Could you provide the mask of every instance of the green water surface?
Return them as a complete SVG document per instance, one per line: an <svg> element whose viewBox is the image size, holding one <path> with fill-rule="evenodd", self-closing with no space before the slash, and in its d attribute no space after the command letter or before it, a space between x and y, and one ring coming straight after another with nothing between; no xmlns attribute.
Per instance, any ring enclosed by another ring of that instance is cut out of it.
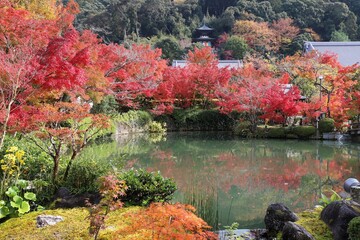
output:
<svg viewBox="0 0 360 240"><path fill-rule="evenodd" d="M304 141L296 140L244 139L236 138L227 133L203 133L170 133L165 136L150 137L146 135L136 135L118 138L107 151L111 151L105 157L110 161L115 161L120 157L125 160L125 168L144 168L150 171L160 171L163 176L174 179L178 187L174 201L191 204L197 208L197 214L217 230L238 221L240 228L260 228L264 227L263 219L268 205L277 201L285 204L294 212L312 208L317 204L321 193L331 188L338 192L342 191L342 183L351 176L360 179L360 145L355 143L334 141Z"/></svg>

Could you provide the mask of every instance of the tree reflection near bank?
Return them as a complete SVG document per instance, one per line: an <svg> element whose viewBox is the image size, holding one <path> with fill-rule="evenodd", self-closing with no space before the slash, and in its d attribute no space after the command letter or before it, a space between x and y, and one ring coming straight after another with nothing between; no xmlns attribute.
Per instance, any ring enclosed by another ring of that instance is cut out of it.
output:
<svg viewBox="0 0 360 240"><path fill-rule="evenodd" d="M198 214L217 229L235 222L239 222L241 228L255 228L263 226L263 219L268 204L276 202L283 202L294 211L299 211L313 207L319 201L320 193L330 188L340 191L343 181L348 177L360 175L360 166L359 161L360 151L355 144L342 145L335 142L318 142L267 140L253 140L235 139L228 137L193 135L169 135L166 141L141 147L148 151L128 154L128 167L145 168L149 171L160 171L163 176L174 178L178 188L175 201L193 204L198 210Z"/></svg>

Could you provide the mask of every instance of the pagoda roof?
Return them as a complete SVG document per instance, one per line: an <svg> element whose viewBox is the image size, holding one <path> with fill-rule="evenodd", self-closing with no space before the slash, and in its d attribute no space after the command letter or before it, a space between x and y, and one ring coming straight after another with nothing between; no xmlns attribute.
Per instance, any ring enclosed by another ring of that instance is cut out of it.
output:
<svg viewBox="0 0 360 240"><path fill-rule="evenodd" d="M194 40L201 41L211 41L216 39L214 38L212 38L208 36L201 36L197 38L194 38Z"/></svg>
<svg viewBox="0 0 360 240"><path fill-rule="evenodd" d="M204 24L200 27L196 29L202 31L211 31L214 29L209 27L208 26Z"/></svg>

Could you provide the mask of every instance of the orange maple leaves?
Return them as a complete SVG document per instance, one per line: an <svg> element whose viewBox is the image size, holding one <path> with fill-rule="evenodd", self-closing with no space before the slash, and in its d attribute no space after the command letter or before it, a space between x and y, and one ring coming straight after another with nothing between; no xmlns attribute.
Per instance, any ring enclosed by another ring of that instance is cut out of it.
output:
<svg viewBox="0 0 360 240"><path fill-rule="evenodd" d="M137 239L154 239L158 240L163 239L205 239L209 240L214 239L218 239L216 234L208 230L212 227L207 225L205 221L195 215L195 208L190 205L186 205L178 203L173 204L163 203L152 203L149 207L138 212L128 214L128 217L132 219L131 224L116 232L119 236L124 237L129 236L137 232L141 232L141 236L137 236Z"/></svg>

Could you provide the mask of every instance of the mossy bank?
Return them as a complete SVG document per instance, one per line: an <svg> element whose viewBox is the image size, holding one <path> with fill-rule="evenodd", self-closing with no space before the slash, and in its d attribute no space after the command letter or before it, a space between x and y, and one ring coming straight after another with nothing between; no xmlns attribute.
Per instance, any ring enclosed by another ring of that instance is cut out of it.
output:
<svg viewBox="0 0 360 240"><path fill-rule="evenodd" d="M89 228L89 220L86 219L90 212L85 208L76 208L74 209L66 209L48 210L37 212L32 212L18 218L13 218L1 224L0 225L0 239L42 240L63 239L75 240L76 239L93 239L93 237L89 235L88 226ZM140 210L140 207L128 207L110 213L106 223L105 229L100 231L99 239L138 239L136 236L136 231L133 235L129 235L125 237L116 236L115 232L128 224L129 224L129 219L125 217L126 214ZM41 228L37 228L36 223L36 219L38 215L51 215L63 217L64 221L60 222L53 226L48 226Z"/></svg>

